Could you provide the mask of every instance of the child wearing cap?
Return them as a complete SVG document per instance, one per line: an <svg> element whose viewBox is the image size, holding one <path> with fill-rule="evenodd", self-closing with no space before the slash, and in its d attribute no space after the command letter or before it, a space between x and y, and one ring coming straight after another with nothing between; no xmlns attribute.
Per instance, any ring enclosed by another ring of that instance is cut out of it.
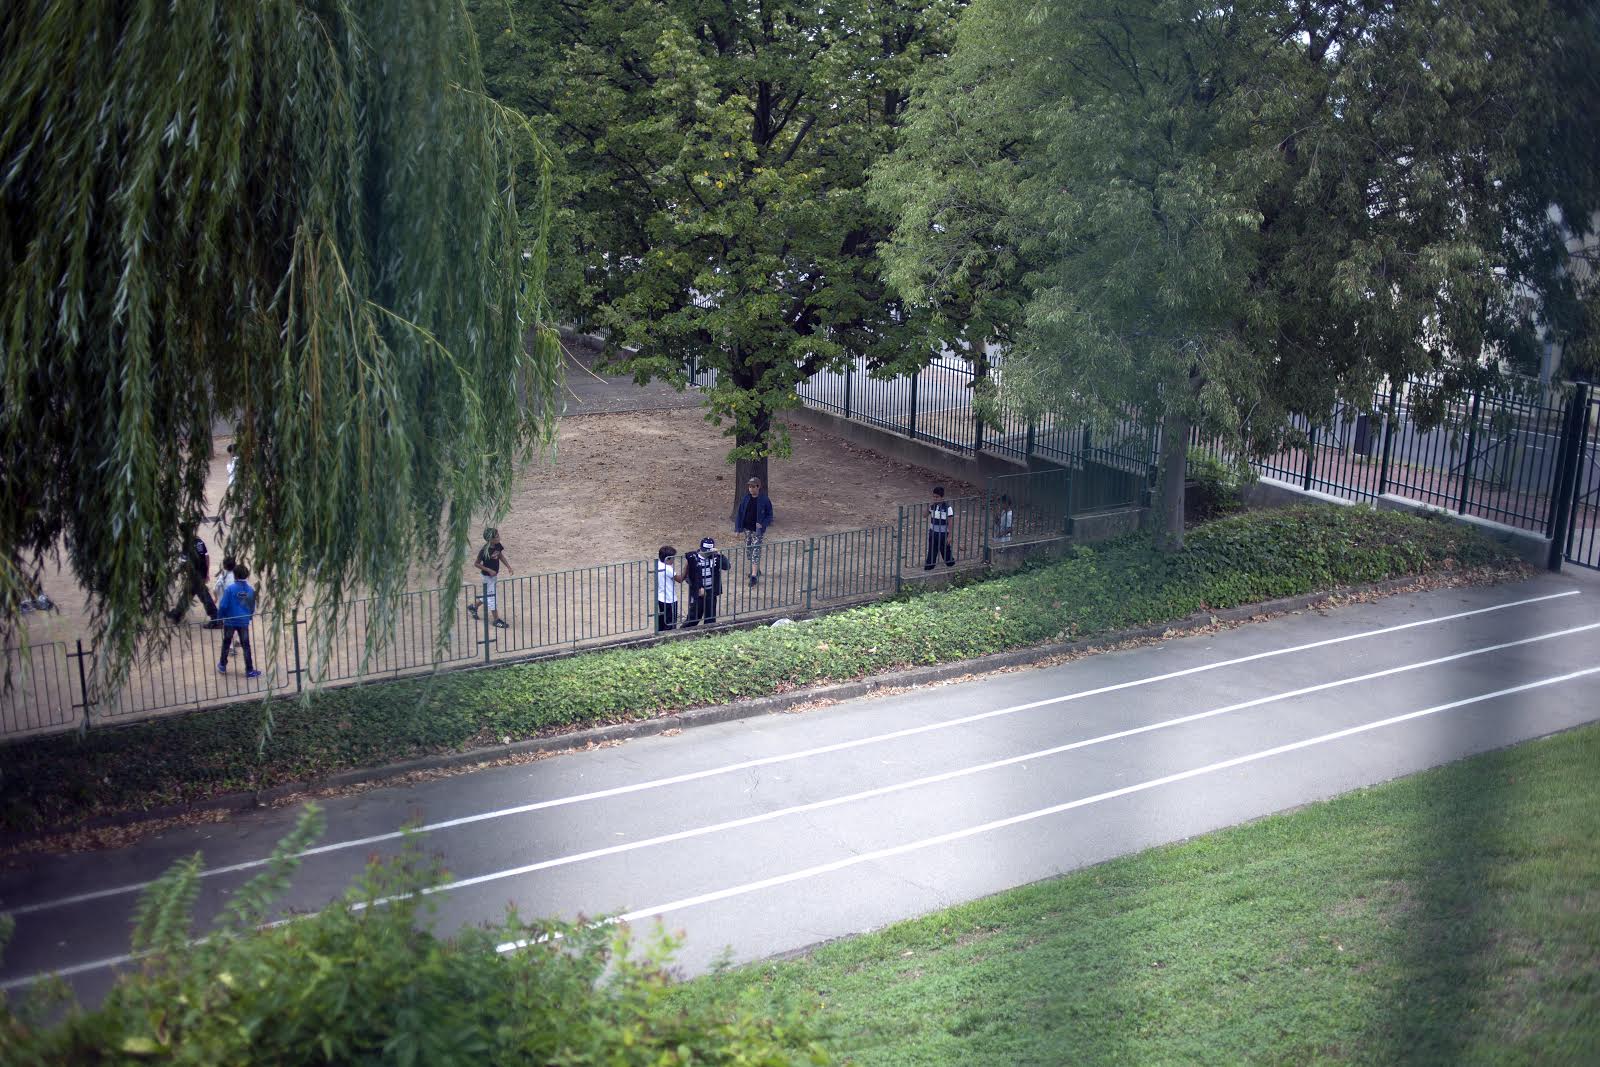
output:
<svg viewBox="0 0 1600 1067"><path fill-rule="evenodd" d="M657 583L657 599L656 632L663 632L674 628L677 624L678 612L676 584L686 582L686 577L678 573L674 560L676 549L668 544L659 549L656 567Z"/></svg>
<svg viewBox="0 0 1600 1067"><path fill-rule="evenodd" d="M474 562L481 575L483 594L477 600L488 608L494 627L499 628L509 627L498 614L496 590L500 567L503 563L508 573L515 573L509 562L504 555L504 548L501 542L494 540L484 546L478 554ZM468 604L468 612L475 620L480 619L477 603ZM484 532L491 535L495 532L491 529Z"/></svg>
<svg viewBox="0 0 1600 1067"><path fill-rule="evenodd" d="M717 600L722 591L722 572L729 568L728 556L717 551L714 539L707 537L702 540L698 551L687 555L685 574L690 586L688 613L682 627L687 628L696 626L703 620L708 627L716 622Z"/></svg>
<svg viewBox="0 0 1600 1067"><path fill-rule="evenodd" d="M753 586L757 584L764 537L773 520L773 507L758 478L752 476L747 483L747 494L741 497L733 517L735 535L744 534L749 565L749 584Z"/></svg>

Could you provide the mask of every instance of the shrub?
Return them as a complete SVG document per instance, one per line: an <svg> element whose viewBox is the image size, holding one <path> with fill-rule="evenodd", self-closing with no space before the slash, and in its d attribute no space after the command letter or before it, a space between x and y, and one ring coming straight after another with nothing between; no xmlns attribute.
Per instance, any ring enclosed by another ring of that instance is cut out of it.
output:
<svg viewBox="0 0 1600 1067"><path fill-rule="evenodd" d="M624 928L601 923L526 923L512 913L498 926L465 930L452 940L434 936L426 919L432 905L419 891L438 881L439 870L413 849L388 865L373 865L342 901L275 927L261 928L296 865L293 857L317 837L320 816L310 805L296 828L279 846L268 869L232 897L216 927L199 944L190 941L190 913L198 889L199 855L179 863L145 893L137 914L133 949L144 954L141 968L120 978L102 1006L45 1023L64 993L59 985L16 1010L0 999L0 1061L14 1065L110 1062L286 1065L375 1062L424 1065L596 1063L628 1065L825 1063L806 1014L759 1018L718 1003L685 1006L666 1000L674 939L661 935L636 952ZM523 949L501 953L497 945L526 941Z"/></svg>
<svg viewBox="0 0 1600 1067"><path fill-rule="evenodd" d="M1246 475L1206 453L1191 450L1187 458L1188 479L1190 484L1186 492L1185 505L1186 519L1190 522L1203 522L1240 511L1244 508L1243 491Z"/></svg>

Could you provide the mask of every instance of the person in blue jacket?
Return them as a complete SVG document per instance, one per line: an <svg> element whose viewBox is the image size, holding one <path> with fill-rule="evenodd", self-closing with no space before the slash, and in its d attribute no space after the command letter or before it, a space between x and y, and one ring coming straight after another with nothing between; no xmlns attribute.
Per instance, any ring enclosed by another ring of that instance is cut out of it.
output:
<svg viewBox="0 0 1600 1067"><path fill-rule="evenodd" d="M758 478L752 476L747 483L747 492L740 500L734 515L734 532L744 534L750 570L748 583L752 586L757 584L764 537L773 520L773 507Z"/></svg>
<svg viewBox="0 0 1600 1067"><path fill-rule="evenodd" d="M217 609L218 618L224 624L221 656L217 669L219 673L226 673L228 656L233 642L237 640L243 655L246 668L245 677L251 679L260 677L260 672L254 668L249 632L256 604L256 592L248 583L249 569L240 563L234 569L234 580L225 590Z"/></svg>

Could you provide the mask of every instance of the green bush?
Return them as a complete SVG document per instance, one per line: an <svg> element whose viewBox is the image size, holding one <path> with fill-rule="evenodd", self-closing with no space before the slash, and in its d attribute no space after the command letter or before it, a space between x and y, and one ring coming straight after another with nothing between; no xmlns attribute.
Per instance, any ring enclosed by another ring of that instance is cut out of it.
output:
<svg viewBox="0 0 1600 1067"><path fill-rule="evenodd" d="M1187 456L1188 487L1185 500L1186 518L1193 523L1207 521L1240 511L1244 508L1243 490L1245 484L1245 475L1206 453L1191 450Z"/></svg>
<svg viewBox="0 0 1600 1067"><path fill-rule="evenodd" d="M911 666L937 663L1175 620L1202 611L1444 569L1512 565L1508 551L1469 528L1451 523L1359 508L1312 506L1233 516L1193 529L1183 552L1164 556L1140 536L1071 551L1066 558L961 587L858 607L786 627L767 627L496 668L333 690L277 705L272 736L258 759L259 706L236 705L109 730L32 740L0 749L0 826L65 829L99 812L194 800L440 752L458 751L600 723L637 719Z"/></svg>
<svg viewBox="0 0 1600 1067"><path fill-rule="evenodd" d="M0 998L0 1062L16 1066L99 1062L292 1065L337 1063L454 1064L778 1065L827 1062L804 1013L760 1018L719 1003L688 1006L667 1000L673 939L661 935L637 953L625 928L604 924L525 923L513 913L497 927L466 929L453 939L437 938L428 927L429 900L419 890L438 882L438 869L411 850L389 865L374 865L341 902L279 926L262 929L295 866L292 857L317 837L320 815L310 806L294 832L281 843L268 870L232 897L216 927L199 943L191 943L191 909L198 890L199 855L180 863L144 894L138 913L132 947L143 956L141 968L120 978L102 1006L50 1022L66 993L59 984L16 1008ZM526 941L526 948L500 954L496 945Z"/></svg>

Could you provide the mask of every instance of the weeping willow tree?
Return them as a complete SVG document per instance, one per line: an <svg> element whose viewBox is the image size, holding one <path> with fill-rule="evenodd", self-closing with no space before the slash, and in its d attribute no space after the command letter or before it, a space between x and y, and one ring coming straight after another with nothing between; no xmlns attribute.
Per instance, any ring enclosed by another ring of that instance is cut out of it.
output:
<svg viewBox="0 0 1600 1067"><path fill-rule="evenodd" d="M529 129L483 95L475 32L459 0L43 1L16 4L0 30L0 449L0 637L13 638L23 591L45 562L63 554L88 596L103 682L118 683L139 653L162 644L161 612L180 602L180 526L201 520L216 425L235 431L240 463L222 507L230 517L226 547L250 561L270 609L314 600L313 641L338 627L340 591L376 595L380 640L413 564L431 563L458 585L470 531L506 508L512 466L549 438L557 409L558 351L543 301L548 188L531 225L519 224L516 165L546 156Z"/></svg>

